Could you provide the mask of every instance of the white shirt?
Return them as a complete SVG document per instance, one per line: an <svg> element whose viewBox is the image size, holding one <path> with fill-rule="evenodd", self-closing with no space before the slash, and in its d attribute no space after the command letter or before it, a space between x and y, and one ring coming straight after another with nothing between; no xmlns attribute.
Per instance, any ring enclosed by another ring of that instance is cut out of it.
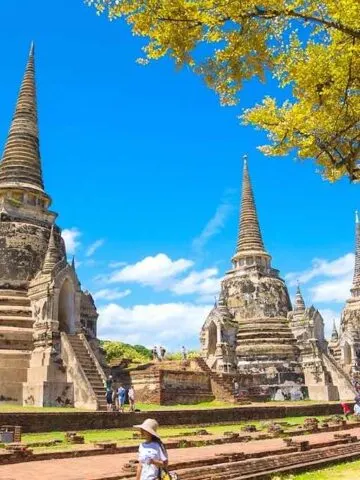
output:
<svg viewBox="0 0 360 480"><path fill-rule="evenodd" d="M139 454L138 458L140 463L142 467L141 473L140 480L158 480L159 468L153 464L149 464L148 461L151 459L159 460L164 462L168 460L165 453L157 442L145 442L139 445Z"/></svg>
<svg viewBox="0 0 360 480"><path fill-rule="evenodd" d="M354 406L354 414L356 415L360 415L360 405L356 403Z"/></svg>

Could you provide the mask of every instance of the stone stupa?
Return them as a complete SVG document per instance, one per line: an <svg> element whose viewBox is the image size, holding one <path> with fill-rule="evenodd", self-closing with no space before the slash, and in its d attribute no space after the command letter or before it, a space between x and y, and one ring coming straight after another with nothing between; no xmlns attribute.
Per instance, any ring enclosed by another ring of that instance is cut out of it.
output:
<svg viewBox="0 0 360 480"><path fill-rule="evenodd" d="M240 222L235 255L232 258L233 268L227 272L221 284L221 300L210 313L203 327L201 334L202 352L208 366L216 371L235 372L243 376L251 375L251 384L256 385L270 385L273 390L285 384L303 385L303 378L300 360L300 352L287 317L292 308L287 288L278 271L271 266L271 257L264 247L246 160L244 161Z"/></svg>
<svg viewBox="0 0 360 480"><path fill-rule="evenodd" d="M91 294L82 290L74 265L67 262L65 245L60 229L55 222L58 215L49 209L52 200L44 188L40 156L35 74L35 61L34 48L32 44L9 133L5 145L0 165L0 399L7 401L39 406L71 405L94 409L100 408L104 403L104 373L100 364L102 360L96 335L97 319L98 315Z"/></svg>

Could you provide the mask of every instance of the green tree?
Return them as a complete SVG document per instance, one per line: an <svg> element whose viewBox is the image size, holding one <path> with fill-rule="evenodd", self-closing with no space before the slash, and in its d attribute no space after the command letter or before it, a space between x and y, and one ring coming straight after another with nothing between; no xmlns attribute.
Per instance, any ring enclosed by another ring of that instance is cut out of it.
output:
<svg viewBox="0 0 360 480"><path fill-rule="evenodd" d="M279 106L274 98L267 97L258 105L242 114L243 121L267 131L270 143L259 148L267 155L284 155L295 152L300 159L314 159L320 167L323 176L332 181L346 175L352 180L360 180L360 0L263 0L259 2L251 0L84 0L100 13L107 13L111 19L125 18L134 34L149 38L144 50L143 63L169 55L179 65L188 65L204 78L207 85L218 93L222 104L232 105L238 102L238 94L245 82L255 77L264 82L268 71L278 81L280 86L290 88L290 99Z"/></svg>

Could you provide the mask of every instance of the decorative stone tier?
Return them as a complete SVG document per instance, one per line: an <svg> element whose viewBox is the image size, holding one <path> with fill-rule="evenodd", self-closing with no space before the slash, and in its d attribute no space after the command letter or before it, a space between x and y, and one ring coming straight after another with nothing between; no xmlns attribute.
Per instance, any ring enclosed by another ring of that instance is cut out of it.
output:
<svg viewBox="0 0 360 480"><path fill-rule="evenodd" d="M41 226L27 222L0 221L0 288L13 288L17 289L21 288L25 289L28 283L42 267L43 262L48 248L50 233L50 225L45 226ZM55 235L55 240L60 250L64 250L58 228Z"/></svg>

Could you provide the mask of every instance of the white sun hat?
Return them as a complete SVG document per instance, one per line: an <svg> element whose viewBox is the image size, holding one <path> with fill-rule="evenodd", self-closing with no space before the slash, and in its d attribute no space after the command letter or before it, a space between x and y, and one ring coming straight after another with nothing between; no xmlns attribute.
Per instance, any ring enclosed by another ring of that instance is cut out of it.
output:
<svg viewBox="0 0 360 480"><path fill-rule="evenodd" d="M157 432L157 430L159 426L158 422L154 419L147 419L140 425L134 425L133 428L146 431L147 432L159 439L161 438Z"/></svg>

